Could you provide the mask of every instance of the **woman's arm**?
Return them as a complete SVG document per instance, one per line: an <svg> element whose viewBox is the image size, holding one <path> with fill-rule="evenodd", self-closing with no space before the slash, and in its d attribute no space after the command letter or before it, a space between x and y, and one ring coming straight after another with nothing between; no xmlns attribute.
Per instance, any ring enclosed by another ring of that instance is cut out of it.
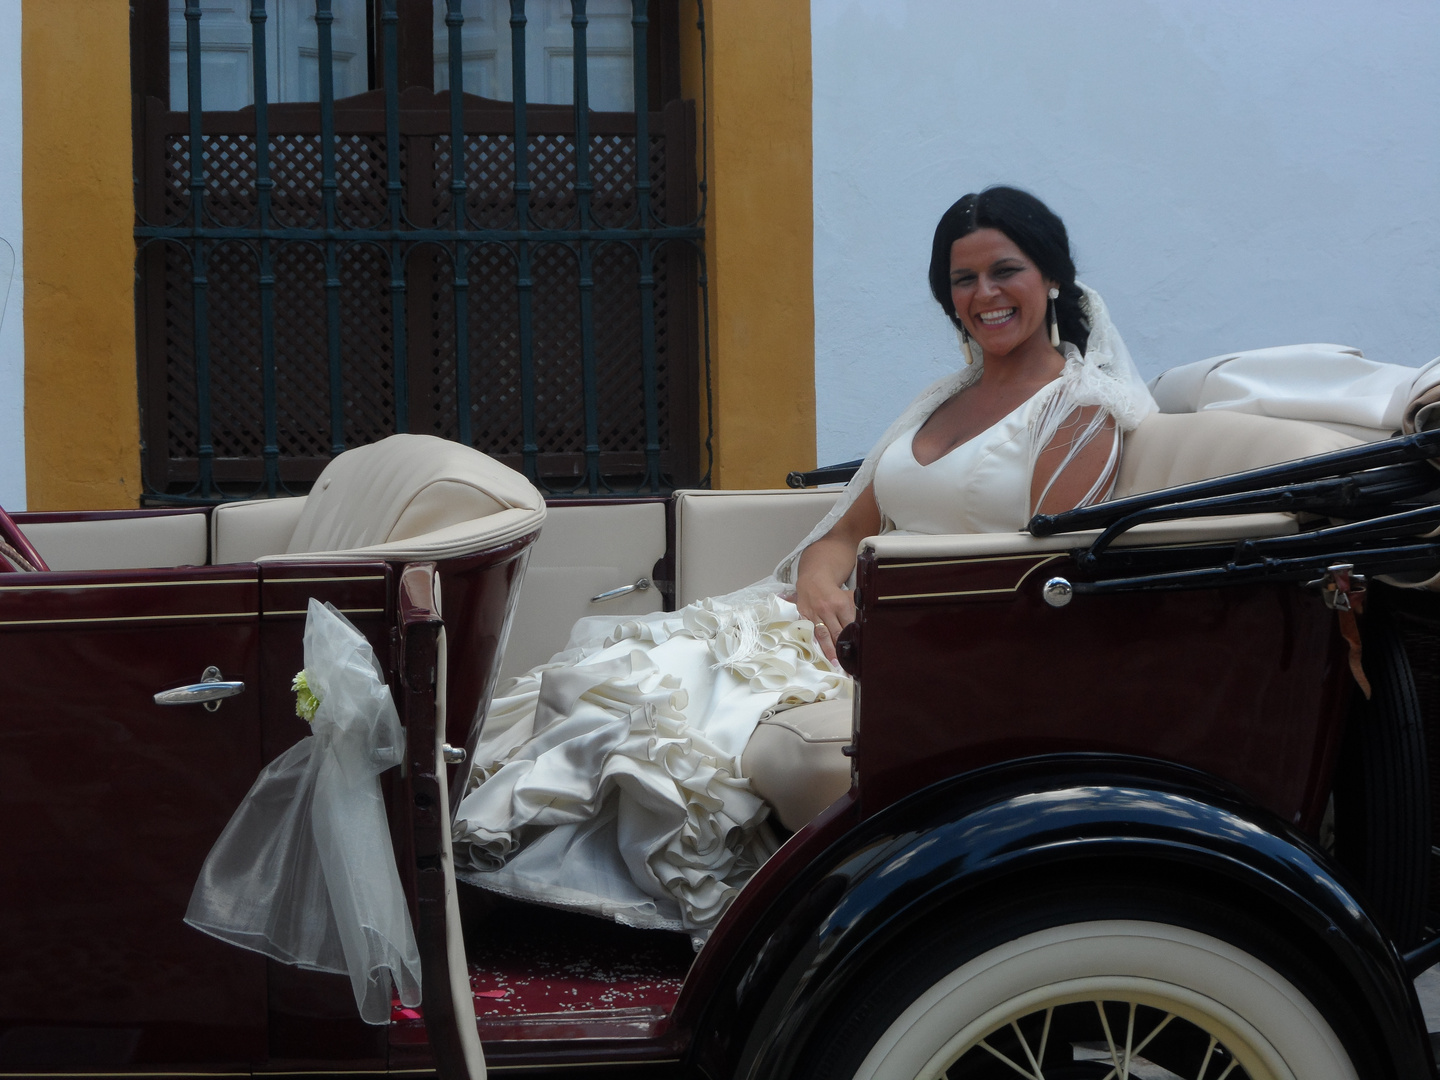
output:
<svg viewBox="0 0 1440 1080"><path fill-rule="evenodd" d="M817 642L831 662L836 661L835 640L841 630L856 618L852 592L843 588L855 568L857 546L862 539L880 532L881 517L871 484L864 489L854 503L827 533L807 547L800 556L796 577L796 603L801 616L814 622Z"/></svg>
<svg viewBox="0 0 1440 1080"><path fill-rule="evenodd" d="M1118 474L1120 435L1113 418L1094 405L1075 409L1064 421L1038 457L1032 474L1031 499L1032 513L1058 513L1107 498Z"/></svg>
<svg viewBox="0 0 1440 1080"><path fill-rule="evenodd" d="M817 641L828 659L836 660L834 641L842 629L855 619L854 595L843 587L854 570L856 551L861 540L880 531L881 517L871 484L866 488L830 531L807 547L798 559L795 601L802 617L814 622ZM1031 502L1035 512L1057 512L1074 508L1088 497L1094 502L1108 494L1118 471L1119 433L1113 419L1092 406L1077 409L1066 419L1038 457L1032 476ZM1084 438L1083 445L1075 450L1074 443Z"/></svg>

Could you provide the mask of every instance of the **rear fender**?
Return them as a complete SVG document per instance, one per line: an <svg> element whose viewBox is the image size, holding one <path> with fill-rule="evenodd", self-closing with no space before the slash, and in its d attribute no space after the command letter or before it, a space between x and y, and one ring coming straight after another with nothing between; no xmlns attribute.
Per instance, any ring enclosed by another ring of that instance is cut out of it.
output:
<svg viewBox="0 0 1440 1080"><path fill-rule="evenodd" d="M1366 1014L1377 1041L1395 1056L1396 1075L1433 1075L1423 1017L1398 954L1321 855L1305 838L1213 777L1157 761L1093 755L1057 755L1008 763L934 785L866 820L800 873L757 925L757 932L728 970L694 1042L692 1061L710 1076L789 1076L828 1006L886 946L942 907L959 906L1001 887L1024 888L1021 879L1043 870L1049 882L1077 879L1118 862L1128 873L1170 882L1180 873L1228 904L1275 914L1276 933L1287 933L1330 969ZM723 1032L748 1032L731 1041Z"/></svg>

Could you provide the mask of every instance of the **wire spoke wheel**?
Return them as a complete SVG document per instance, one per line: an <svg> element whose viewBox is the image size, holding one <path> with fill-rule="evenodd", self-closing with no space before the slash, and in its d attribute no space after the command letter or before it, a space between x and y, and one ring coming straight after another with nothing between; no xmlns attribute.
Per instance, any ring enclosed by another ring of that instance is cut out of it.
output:
<svg viewBox="0 0 1440 1080"><path fill-rule="evenodd" d="M1304 969L1284 974L1238 942L1168 921L1112 918L1060 923L985 945L961 933L913 943L904 955L892 957L835 1016L848 1015L849 1024L836 1023L829 1038L818 1039L808 1076L829 1080L1303 1080L1357 1080L1359 1074L1324 1009L1336 1015L1326 994L1317 992Z"/></svg>
<svg viewBox="0 0 1440 1080"><path fill-rule="evenodd" d="M921 1074L951 1080L996 1080L1024 1077L1030 1080L1270 1080L1286 1075L1268 1067L1243 1019L1217 1015L1217 1002L1197 1000L1151 980L1093 978L1047 988L1029 996L1041 999L1038 1009L1029 1000L1006 1003L1014 1014L957 1049L949 1044L940 1053L942 1068ZM993 1022L995 1009L971 1026Z"/></svg>

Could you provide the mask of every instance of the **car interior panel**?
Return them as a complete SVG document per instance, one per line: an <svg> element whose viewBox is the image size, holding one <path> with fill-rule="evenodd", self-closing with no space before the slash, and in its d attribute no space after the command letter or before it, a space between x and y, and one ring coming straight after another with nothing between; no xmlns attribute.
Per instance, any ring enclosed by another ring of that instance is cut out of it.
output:
<svg viewBox="0 0 1440 1080"><path fill-rule="evenodd" d="M793 491L781 490L683 491L676 494L676 607L708 597L724 595L769 576L777 565L834 505L838 490Z"/></svg>
<svg viewBox="0 0 1440 1080"><path fill-rule="evenodd" d="M52 570L101 570L204 565L208 562L208 513L202 508L184 511L95 511L75 514L33 513L16 515L18 524Z"/></svg>
<svg viewBox="0 0 1440 1080"><path fill-rule="evenodd" d="M555 500L549 505L544 529L532 547L502 665L502 679L518 675L545 661L562 649L576 620L590 615L640 615L662 610L665 604L664 583L656 583L656 567L665 556L667 544L666 507L662 499L598 501L577 506L572 500Z"/></svg>
<svg viewBox="0 0 1440 1080"><path fill-rule="evenodd" d="M217 505L211 513L210 558L216 564L255 561L263 556L286 552L299 518L305 507L306 497L298 497L241 501Z"/></svg>

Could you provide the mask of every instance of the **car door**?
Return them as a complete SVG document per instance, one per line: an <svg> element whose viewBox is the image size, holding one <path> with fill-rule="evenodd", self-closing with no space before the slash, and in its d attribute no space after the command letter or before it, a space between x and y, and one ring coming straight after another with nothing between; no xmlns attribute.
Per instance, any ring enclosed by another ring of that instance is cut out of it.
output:
<svg viewBox="0 0 1440 1080"><path fill-rule="evenodd" d="M262 957L209 938L182 921L202 861L263 764L259 709L259 574L253 565L136 571L7 574L0 577L0 911L7 977L0 981L0 1072L155 1068L200 1072L248 1070L264 1058L266 1046L265 962ZM157 705L156 692L201 682L207 671L246 687L239 695L205 704Z"/></svg>

